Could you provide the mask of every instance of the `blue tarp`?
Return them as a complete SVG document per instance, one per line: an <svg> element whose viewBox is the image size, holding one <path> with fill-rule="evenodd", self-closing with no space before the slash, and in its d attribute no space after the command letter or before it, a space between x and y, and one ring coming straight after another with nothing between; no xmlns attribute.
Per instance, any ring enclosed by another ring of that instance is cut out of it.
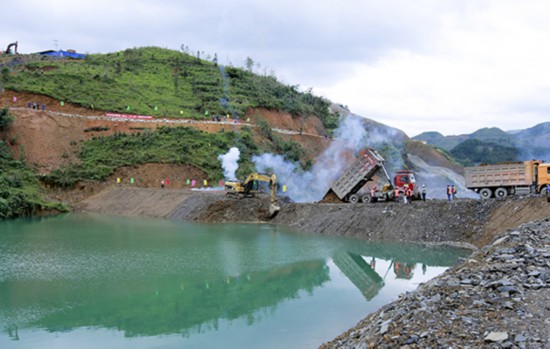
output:
<svg viewBox="0 0 550 349"><path fill-rule="evenodd" d="M58 51L51 50L47 51L39 52L38 54L54 57L58 57L62 58L64 57L78 59L85 59L85 54L60 50Z"/></svg>

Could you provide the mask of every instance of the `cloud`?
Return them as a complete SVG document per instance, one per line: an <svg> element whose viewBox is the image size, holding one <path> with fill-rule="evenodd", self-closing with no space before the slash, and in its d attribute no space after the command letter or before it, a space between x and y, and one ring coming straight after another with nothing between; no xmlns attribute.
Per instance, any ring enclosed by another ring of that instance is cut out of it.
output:
<svg viewBox="0 0 550 349"><path fill-rule="evenodd" d="M495 6L495 2L488 2L494 6L471 9L465 14L449 14L442 16L440 40L433 41L431 50L395 50L386 52L385 57L374 63L355 63L353 75L323 89L323 93L337 100L345 101L354 112L401 129L411 136L426 130L438 130L447 134L457 134L463 132L472 132L482 127L495 126L505 129L526 127L548 120L542 107L533 112L533 106L547 106L549 84L547 78L550 69L544 62L550 60L550 48L541 44L550 32L550 28L537 13L546 10L547 5L541 3L533 9L523 10L510 6ZM536 25L529 21L534 17Z"/></svg>

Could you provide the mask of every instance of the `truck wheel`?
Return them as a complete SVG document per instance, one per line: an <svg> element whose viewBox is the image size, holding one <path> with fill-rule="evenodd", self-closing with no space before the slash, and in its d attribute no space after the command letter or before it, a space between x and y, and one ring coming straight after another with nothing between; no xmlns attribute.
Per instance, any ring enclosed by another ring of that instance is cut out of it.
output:
<svg viewBox="0 0 550 349"><path fill-rule="evenodd" d="M361 201L364 203L370 203L371 199L369 194L366 194L362 196Z"/></svg>
<svg viewBox="0 0 550 349"><path fill-rule="evenodd" d="M500 187L495 190L495 196L498 198L503 198L507 196L508 194L508 192L506 188L504 188Z"/></svg>
<svg viewBox="0 0 550 349"><path fill-rule="evenodd" d="M481 197L483 199L487 199L491 197L492 195L492 193L490 189L488 188L484 188L479 191L480 198Z"/></svg>
<svg viewBox="0 0 550 349"><path fill-rule="evenodd" d="M349 202L355 204L359 201L359 199L358 195L354 194L349 197Z"/></svg>

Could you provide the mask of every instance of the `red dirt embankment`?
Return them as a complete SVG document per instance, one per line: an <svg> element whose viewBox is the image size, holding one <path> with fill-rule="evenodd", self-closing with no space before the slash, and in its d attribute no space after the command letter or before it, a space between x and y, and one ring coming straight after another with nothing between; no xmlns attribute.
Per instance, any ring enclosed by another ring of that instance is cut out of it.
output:
<svg viewBox="0 0 550 349"><path fill-rule="evenodd" d="M282 139L291 139L302 144L308 156L314 157L329 145L330 140L325 138L326 131L318 118L310 117L294 117L289 114L270 111L263 109L249 109L239 124L232 121L222 122L176 118L169 118L146 120L120 119L106 117L106 112L82 107L68 103L61 105L60 101L44 96L18 92L6 91L0 94L0 108L10 108L10 114L14 116L14 121L7 134L8 143L15 157L24 159L42 173L47 173L64 165L78 161L76 154L81 142L100 136L108 136L118 132L127 133L139 132L144 129L155 129L161 127L192 127L206 132L239 131L241 127L247 126L255 130L257 122L266 121ZM27 104L36 102L41 107L45 104L45 110L28 108ZM13 102L13 96L17 97L17 102Z"/></svg>

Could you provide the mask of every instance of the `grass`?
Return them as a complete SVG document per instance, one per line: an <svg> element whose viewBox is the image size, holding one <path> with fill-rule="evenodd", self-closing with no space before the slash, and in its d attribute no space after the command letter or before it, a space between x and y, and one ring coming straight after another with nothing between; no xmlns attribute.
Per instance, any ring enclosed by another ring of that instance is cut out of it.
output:
<svg viewBox="0 0 550 349"><path fill-rule="evenodd" d="M0 78L6 89L47 95L60 101L71 102L85 107L108 111L123 112L161 117L207 118L213 113L228 114L242 117L248 108L264 108L288 112L294 115L318 116L329 130L336 127L337 116L331 115L328 110L330 102L323 98L315 96L309 91L300 93L297 86L289 86L281 83L273 76L257 75L250 71L231 66L223 66L177 51L152 47L145 47L107 54L88 54L85 60L60 60L42 56L29 56L14 65L12 61L2 61Z"/></svg>
<svg viewBox="0 0 550 349"><path fill-rule="evenodd" d="M250 130L244 130L238 133L232 132L208 133L191 128L183 127L163 127L156 130L146 130L129 134L118 133L108 137L99 137L83 143L79 155L81 162L53 171L44 178L47 182L65 187L71 186L81 179L103 181L119 167L149 163L182 163L189 164L205 172L209 181L216 181L223 178L221 165L218 155L226 153L232 147L237 147L241 152L238 175L243 177L254 170L251 160L252 156L260 151L253 140Z"/></svg>

